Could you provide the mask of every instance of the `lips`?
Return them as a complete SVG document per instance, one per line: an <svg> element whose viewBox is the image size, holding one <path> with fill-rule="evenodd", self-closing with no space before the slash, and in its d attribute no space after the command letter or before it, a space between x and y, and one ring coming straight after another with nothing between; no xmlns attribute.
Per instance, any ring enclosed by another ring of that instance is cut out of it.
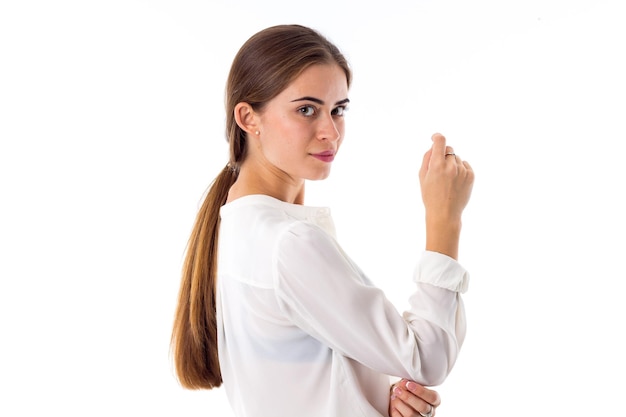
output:
<svg viewBox="0 0 626 417"><path fill-rule="evenodd" d="M331 150L327 151L325 151L312 154L311 155L316 158L324 162L331 162L333 161L335 156L335 152Z"/></svg>

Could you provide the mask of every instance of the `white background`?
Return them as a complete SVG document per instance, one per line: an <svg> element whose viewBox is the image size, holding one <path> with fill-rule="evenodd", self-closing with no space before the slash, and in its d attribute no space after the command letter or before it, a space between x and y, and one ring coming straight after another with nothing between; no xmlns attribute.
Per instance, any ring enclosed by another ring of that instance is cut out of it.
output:
<svg viewBox="0 0 626 417"><path fill-rule="evenodd" d="M343 246L403 310L414 262L423 245L423 216L417 179L418 166L434 132L439 131L474 168L477 176L473 196L465 215L460 260L471 272L472 282L465 299L469 323L467 342L449 379L437 389L444 398L438 416L623 415L624 335L624 213L626 81L624 12L619 1L388 1L381 2L297 1L12 1L0 2L0 416L231 416L223 390L193 392L181 389L173 376L169 355L169 337L184 249L203 192L227 160L224 136L223 89L230 63L240 45L257 30L279 23L299 23L319 29L343 50L355 71L345 142L328 181L308 184L307 204L331 206Z"/></svg>

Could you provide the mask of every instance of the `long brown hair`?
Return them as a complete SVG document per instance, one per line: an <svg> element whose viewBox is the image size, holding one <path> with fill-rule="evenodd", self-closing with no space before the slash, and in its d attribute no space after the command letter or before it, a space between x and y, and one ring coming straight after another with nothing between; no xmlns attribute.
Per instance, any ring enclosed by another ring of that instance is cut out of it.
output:
<svg viewBox="0 0 626 417"><path fill-rule="evenodd" d="M316 31L300 25L279 25L262 30L251 37L240 49L233 61L227 81L225 102L226 112L226 134L230 151L229 162L213 181L198 214L188 243L182 271L182 276L171 341L176 374L183 387L190 389L209 389L220 386L222 381L218 355L215 288L217 272L217 246L220 221L219 213L221 206L225 204L229 190L238 177L239 168L246 155L246 133L237 124L234 115L235 106L242 101L248 103L257 111L262 111L264 105L287 87L303 70L312 65L336 63L345 71L348 87L351 82L351 71L345 58L336 46Z"/></svg>

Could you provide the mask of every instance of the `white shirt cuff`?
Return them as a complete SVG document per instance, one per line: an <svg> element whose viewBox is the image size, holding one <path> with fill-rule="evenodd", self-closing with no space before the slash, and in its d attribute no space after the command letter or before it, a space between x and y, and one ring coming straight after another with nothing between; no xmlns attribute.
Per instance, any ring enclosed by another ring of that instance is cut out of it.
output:
<svg viewBox="0 0 626 417"><path fill-rule="evenodd" d="M426 283L453 291L463 293L467 291L469 283L469 273L454 259L446 255L437 252L429 251L424 251L417 265L414 275L414 281L420 283Z"/></svg>

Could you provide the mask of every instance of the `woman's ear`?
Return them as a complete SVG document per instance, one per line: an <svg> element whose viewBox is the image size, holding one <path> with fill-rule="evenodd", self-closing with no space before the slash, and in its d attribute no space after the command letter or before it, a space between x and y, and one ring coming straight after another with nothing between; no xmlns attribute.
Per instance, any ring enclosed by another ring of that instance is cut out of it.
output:
<svg viewBox="0 0 626 417"><path fill-rule="evenodd" d="M254 110L251 105L245 102L240 102L235 106L234 111L234 115L236 122L240 128L244 131L249 135L258 134L258 114Z"/></svg>

